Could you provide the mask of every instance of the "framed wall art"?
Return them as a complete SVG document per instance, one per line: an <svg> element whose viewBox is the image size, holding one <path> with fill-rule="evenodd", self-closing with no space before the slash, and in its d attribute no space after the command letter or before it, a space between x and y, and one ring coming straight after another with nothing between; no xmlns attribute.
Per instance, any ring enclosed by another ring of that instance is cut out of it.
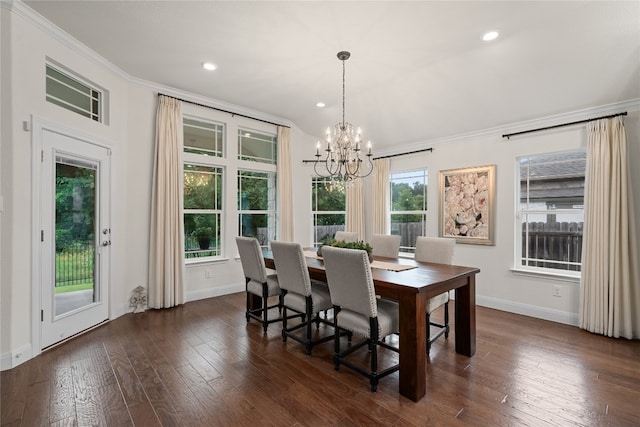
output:
<svg viewBox="0 0 640 427"><path fill-rule="evenodd" d="M496 165L491 165L458 169L442 170L439 174L439 236L444 237L453 237L459 243L494 245L495 213L495 181Z"/></svg>

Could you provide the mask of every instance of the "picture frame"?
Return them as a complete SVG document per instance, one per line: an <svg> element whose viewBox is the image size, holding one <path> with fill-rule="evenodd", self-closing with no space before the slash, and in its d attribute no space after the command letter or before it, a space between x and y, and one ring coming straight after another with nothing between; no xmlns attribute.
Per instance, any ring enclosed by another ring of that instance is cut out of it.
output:
<svg viewBox="0 0 640 427"><path fill-rule="evenodd" d="M496 165L486 165L474 167L444 170L439 171L439 236L453 238L459 243L485 245L495 245L495 187Z"/></svg>

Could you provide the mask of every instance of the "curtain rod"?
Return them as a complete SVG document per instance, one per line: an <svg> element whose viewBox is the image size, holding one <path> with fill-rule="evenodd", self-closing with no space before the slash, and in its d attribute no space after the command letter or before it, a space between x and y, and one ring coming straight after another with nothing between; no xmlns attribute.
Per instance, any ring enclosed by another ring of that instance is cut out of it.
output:
<svg viewBox="0 0 640 427"><path fill-rule="evenodd" d="M395 154L384 156L376 157L372 159L375 160L394 157L406 155L411 154L428 151L432 152L434 148L425 148L427 149L422 149L408 152ZM309 163L326 162L326 160L303 160L303 163Z"/></svg>
<svg viewBox="0 0 640 427"><path fill-rule="evenodd" d="M434 148L428 148L424 149L416 150L413 151L402 153L387 155L386 156L374 157L373 160L388 158L413 154L421 152L429 151L432 152Z"/></svg>
<svg viewBox="0 0 640 427"><path fill-rule="evenodd" d="M627 115L627 111L619 113L605 116L593 118L577 121L566 123L550 126L534 129L517 132L514 133L504 134L501 136L504 138L510 139L511 136L519 135L529 133L551 129L561 127L578 124L585 123L597 120L611 118L619 116L623 116Z"/></svg>
<svg viewBox="0 0 640 427"><path fill-rule="evenodd" d="M242 117L269 124L286 128L290 128L290 126L280 124L254 117L230 111L215 107L195 102L179 98L174 96L158 93L158 96L164 96L197 106L211 109L230 114L233 116L237 116Z"/></svg>

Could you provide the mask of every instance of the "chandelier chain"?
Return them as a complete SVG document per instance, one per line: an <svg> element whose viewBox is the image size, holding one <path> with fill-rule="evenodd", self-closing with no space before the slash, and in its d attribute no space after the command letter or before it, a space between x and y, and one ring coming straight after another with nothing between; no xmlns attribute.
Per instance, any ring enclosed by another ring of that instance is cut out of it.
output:
<svg viewBox="0 0 640 427"><path fill-rule="evenodd" d="M345 77L346 73L345 68L345 63L346 59L342 59L342 66L343 70L342 77L342 125L343 129L345 126L345 90L346 92L345 86L346 88L345 81Z"/></svg>

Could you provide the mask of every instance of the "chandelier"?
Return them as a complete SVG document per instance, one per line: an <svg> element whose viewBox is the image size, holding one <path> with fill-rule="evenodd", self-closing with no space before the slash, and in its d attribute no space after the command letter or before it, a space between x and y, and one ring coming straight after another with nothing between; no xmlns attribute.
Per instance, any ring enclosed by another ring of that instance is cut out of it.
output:
<svg viewBox="0 0 640 427"><path fill-rule="evenodd" d="M372 162L371 141L368 141L366 154L367 164L363 167L362 150L362 133L360 128L355 129L353 125L345 121L345 61L351 56L349 51L342 51L337 54L338 59L342 62L342 121L326 129L326 143L325 154L321 154L321 142L317 142L315 159L307 162L314 162L314 171L319 177L330 178L334 181L348 182L358 178L364 178L372 173ZM324 163L324 169L320 165L320 172L317 165Z"/></svg>

